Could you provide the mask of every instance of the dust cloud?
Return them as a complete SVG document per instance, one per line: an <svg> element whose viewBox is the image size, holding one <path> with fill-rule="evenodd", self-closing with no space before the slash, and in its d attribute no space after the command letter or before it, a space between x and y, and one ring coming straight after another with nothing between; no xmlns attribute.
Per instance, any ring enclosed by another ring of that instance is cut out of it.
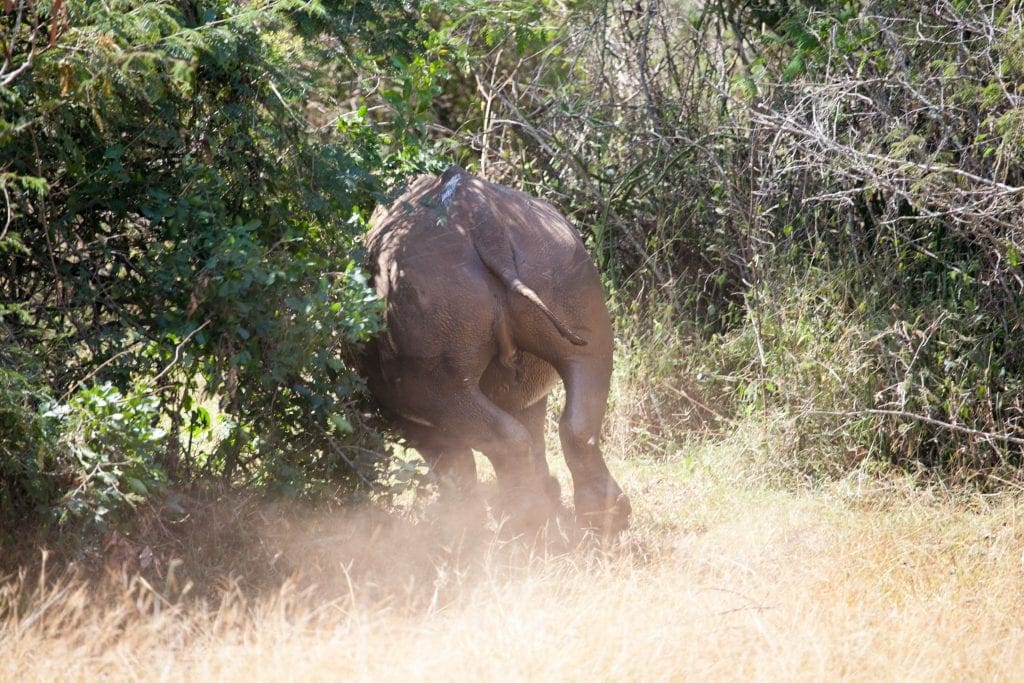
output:
<svg viewBox="0 0 1024 683"><path fill-rule="evenodd" d="M111 541L111 562L98 577L64 574L51 564L44 579L26 572L0 581L0 680L357 680L361 681L712 680L1016 679L1024 666L1024 632L1018 622L1024 606L1024 505L1020 496L982 497L968 505L880 479L811 490L773 487L740 452L763 447L748 432L691 452L691 459L615 460L623 486L638 503L633 528L613 545L603 545L578 533L567 513L536 538L515 537L492 517L493 483L482 484L483 499L459 504L428 496L394 509L311 509L291 503L225 496L192 502L188 519L153 518L145 536Z"/></svg>

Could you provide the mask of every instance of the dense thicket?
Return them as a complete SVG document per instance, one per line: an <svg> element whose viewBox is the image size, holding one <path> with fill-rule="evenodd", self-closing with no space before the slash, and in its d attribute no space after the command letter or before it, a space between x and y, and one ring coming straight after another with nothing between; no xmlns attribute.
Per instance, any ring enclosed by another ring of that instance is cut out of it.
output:
<svg viewBox="0 0 1024 683"><path fill-rule="evenodd" d="M0 173L4 218L0 225L0 421L0 518L43 512L103 525L110 513L173 483L211 476L298 491L327 486L354 490L376 470L375 437L354 418L352 403L359 381L344 362L345 350L377 329L376 305L353 261L360 228L358 210L372 208L376 177L385 165L377 139L355 120L339 122L340 105L357 95L356 77L390 77L394 60L408 59L424 33L406 7L388 0L340 3L196 1L37 2L18 0L4 4Z"/></svg>
<svg viewBox="0 0 1024 683"><path fill-rule="evenodd" d="M890 461L932 473L992 481L1018 477L1024 443L1021 250L1024 198L1021 69L1024 65L1024 12L1014 4L949 0L912 7L894 1L699 2L591 3L576 6L547 45L523 44L520 31L498 42L468 72L484 103L480 122L456 131L492 173L532 185L575 213L614 288L640 304L621 312L639 346L622 355L653 380L639 398L645 419L668 423L694 406L704 418L753 412L782 417L801 466L838 472L865 460ZM673 352L636 362L659 345L670 345Z"/></svg>
<svg viewBox="0 0 1024 683"><path fill-rule="evenodd" d="M298 493L370 490L384 469L379 441L354 406L360 380L348 369L352 346L376 330L376 307L357 268L359 235L377 192L409 174L457 161L497 180L548 196L576 220L604 272L621 332L620 375L632 379L633 417L664 430L686 415L712 421L755 412L768 417L792 438L795 463L806 469L839 473L860 462L891 462L922 471L992 482L1019 478L1024 431L1022 325L1024 190L1024 11L1010 3L945 0L911 8L893 0L735 0L553 3L367 0L344 2L7 1L0 15L0 150L0 518L38 515L103 524L111 512L175 483L210 477Z"/></svg>

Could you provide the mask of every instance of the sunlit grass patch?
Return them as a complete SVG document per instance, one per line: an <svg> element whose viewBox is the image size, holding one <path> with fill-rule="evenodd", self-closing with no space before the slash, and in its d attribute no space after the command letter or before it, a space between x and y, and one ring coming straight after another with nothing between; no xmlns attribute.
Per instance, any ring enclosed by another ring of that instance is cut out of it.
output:
<svg viewBox="0 0 1024 683"><path fill-rule="evenodd" d="M510 539L452 509L432 508L413 521L354 511L296 514L253 531L295 575L272 589L248 590L226 578L201 597L185 592L187 576L156 582L118 574L98 583L72 578L40 582L33 576L7 579L0 598L0 679L120 679L391 680L824 679L1012 679L1024 664L1024 632L1018 619L1024 608L1024 506L1018 496L959 498L876 478L873 487L842 482L797 488L777 486L757 466L764 435L738 432L687 444L678 458L612 459L610 464L636 503L634 526L618 548L570 547Z"/></svg>

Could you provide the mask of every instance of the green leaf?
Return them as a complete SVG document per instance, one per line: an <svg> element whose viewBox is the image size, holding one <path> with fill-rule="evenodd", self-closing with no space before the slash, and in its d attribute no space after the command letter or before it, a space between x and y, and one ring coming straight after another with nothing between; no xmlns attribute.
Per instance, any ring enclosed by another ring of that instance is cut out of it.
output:
<svg viewBox="0 0 1024 683"><path fill-rule="evenodd" d="M342 434L349 434L353 432L353 428L348 419L341 415L336 413L330 414L328 419L330 424Z"/></svg>
<svg viewBox="0 0 1024 683"><path fill-rule="evenodd" d="M145 484L139 479L135 477L127 477L127 483L131 491L141 496L149 496L149 491Z"/></svg>

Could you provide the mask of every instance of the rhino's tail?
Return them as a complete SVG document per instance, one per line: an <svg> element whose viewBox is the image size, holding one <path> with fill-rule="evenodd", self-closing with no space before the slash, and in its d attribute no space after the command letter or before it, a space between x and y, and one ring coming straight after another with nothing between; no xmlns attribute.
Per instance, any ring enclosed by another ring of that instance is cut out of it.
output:
<svg viewBox="0 0 1024 683"><path fill-rule="evenodd" d="M469 230L473 244L483 263L494 274L512 291L528 300L548 318L561 335L573 344L579 346L585 346L588 342L573 331L547 307L534 290L521 281L518 274L511 244L503 220L495 216L491 207L485 205L476 207L478 219L471 224ZM450 207L456 193L465 182L473 177L456 165L446 171L438 181L440 205L446 208Z"/></svg>
<svg viewBox="0 0 1024 683"><path fill-rule="evenodd" d="M541 310L552 323L559 333L574 345L581 346L587 345L587 341L574 332L563 323L543 302L533 290L516 277L510 282L506 283L511 289L528 300Z"/></svg>
<svg viewBox="0 0 1024 683"><path fill-rule="evenodd" d="M512 291L526 299L539 309L550 321L560 334L574 345L579 346L586 346L588 342L567 326L556 314L552 312L535 291L527 285L519 278L511 253L510 245L506 242L504 247L509 250L508 259L500 258L495 258L494 250L482 248L479 241L474 240L474 245L485 266L494 274Z"/></svg>

